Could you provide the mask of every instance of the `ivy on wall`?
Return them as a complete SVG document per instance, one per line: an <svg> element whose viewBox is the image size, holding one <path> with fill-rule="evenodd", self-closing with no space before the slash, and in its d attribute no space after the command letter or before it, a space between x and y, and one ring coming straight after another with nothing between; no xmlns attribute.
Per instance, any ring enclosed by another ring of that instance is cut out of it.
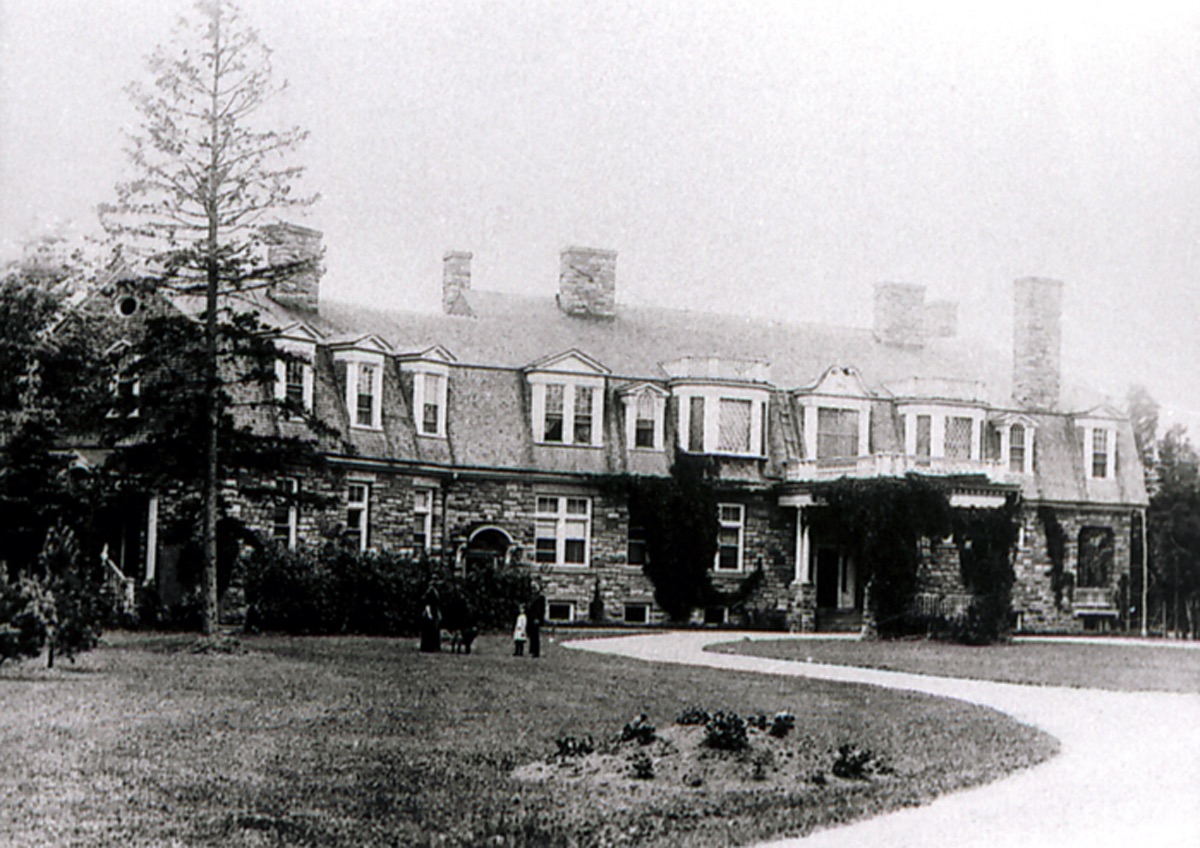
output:
<svg viewBox="0 0 1200 848"><path fill-rule="evenodd" d="M879 634L885 637L905 635L915 628L912 612L920 562L920 539L948 536L953 527L949 497L942 483L916 475L901 478L841 479L818 484L813 490L814 497L828 507L819 511L819 520L825 532L837 536L854 551L863 583L867 587L868 603Z"/></svg>
<svg viewBox="0 0 1200 848"><path fill-rule="evenodd" d="M1011 631L1012 589L1015 579L1011 555L1017 541L1021 501L1019 495L1009 495L1002 507L993 509L969 508L954 510L954 536L959 555L960 572L964 585L974 596L965 619L950 630L955 640L976 644L984 644L1007 639Z"/></svg>
<svg viewBox="0 0 1200 848"><path fill-rule="evenodd" d="M1047 553L1052 565L1047 573L1050 578L1056 609L1062 612L1064 594L1071 597L1074 587L1074 576L1065 570L1066 546L1066 534L1053 508L1046 505L1038 506L1037 514L1043 526L1046 538Z"/></svg>

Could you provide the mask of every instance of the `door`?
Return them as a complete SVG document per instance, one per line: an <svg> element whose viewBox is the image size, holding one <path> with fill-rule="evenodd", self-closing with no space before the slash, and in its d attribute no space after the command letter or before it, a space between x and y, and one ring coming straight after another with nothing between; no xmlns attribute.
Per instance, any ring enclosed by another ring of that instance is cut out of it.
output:
<svg viewBox="0 0 1200 848"><path fill-rule="evenodd" d="M854 560L844 548L837 546L818 546L816 553L816 591L818 608L854 609L856 605L856 570Z"/></svg>

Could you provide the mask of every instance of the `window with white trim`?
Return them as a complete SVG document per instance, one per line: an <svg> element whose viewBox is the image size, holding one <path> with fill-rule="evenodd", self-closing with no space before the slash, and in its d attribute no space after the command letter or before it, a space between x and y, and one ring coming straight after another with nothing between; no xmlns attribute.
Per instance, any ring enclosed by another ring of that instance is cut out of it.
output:
<svg viewBox="0 0 1200 848"><path fill-rule="evenodd" d="M413 546L416 551L429 551L432 543L433 502L434 490L427 488L414 488L413 493Z"/></svg>
<svg viewBox="0 0 1200 848"><path fill-rule="evenodd" d="M354 422L356 426L365 427L374 427L376 420L376 408L377 400L375 388L376 365L364 363L359 363L355 383L355 395Z"/></svg>
<svg viewBox="0 0 1200 848"><path fill-rule="evenodd" d="M767 390L754 387L716 385L699 386L679 385L674 390L678 399L678 436L680 445L686 445L687 452L696 453L725 454L740 456L763 456L766 443Z"/></svg>
<svg viewBox="0 0 1200 848"><path fill-rule="evenodd" d="M275 399L287 405L290 419L299 419L312 411L314 392L314 373L312 364L313 346L296 343L285 342L276 343L285 356L277 357L275 366L276 374L274 394Z"/></svg>
<svg viewBox="0 0 1200 848"><path fill-rule="evenodd" d="M114 407L108 411L108 418L122 417L135 418L140 417L140 400L141 386L140 379L132 370L121 370L114 377L111 386L111 391L114 398Z"/></svg>
<svg viewBox="0 0 1200 848"><path fill-rule="evenodd" d="M535 561L544 564L584 567L588 564L589 558L591 519L591 498L563 495L537 495L536 500L535 523Z"/></svg>
<svg viewBox="0 0 1200 848"><path fill-rule="evenodd" d="M299 485L297 478L286 477L278 479L276 483L277 497L273 513L272 538L284 545L289 549L295 549L297 541L298 519L298 508L296 499Z"/></svg>
<svg viewBox="0 0 1200 848"><path fill-rule="evenodd" d="M632 414L634 420L632 446L639 449L660 449L662 445L662 415L663 399L651 391L643 391L632 400L626 414Z"/></svg>
<svg viewBox="0 0 1200 848"><path fill-rule="evenodd" d="M538 443L548 444L598 447L602 445L604 392L602 382L591 380L549 380L532 378L534 440Z"/></svg>
<svg viewBox="0 0 1200 848"><path fill-rule="evenodd" d="M355 550L366 551L369 541L369 518L370 484L365 482L351 482L347 485L346 502L346 526L345 537L348 543L352 545Z"/></svg>
<svg viewBox="0 0 1200 848"><path fill-rule="evenodd" d="M628 624L645 624L649 622L650 605L645 602L626 602L624 606L623 620Z"/></svg>
<svg viewBox="0 0 1200 848"><path fill-rule="evenodd" d="M546 611L546 620L550 622L561 623L567 623L575 621L575 604L571 601L548 601Z"/></svg>
<svg viewBox="0 0 1200 848"><path fill-rule="evenodd" d="M970 460L973 455L973 443L974 423L972 418L960 416L947 416L945 420L944 449L944 456L949 459Z"/></svg>
<svg viewBox="0 0 1200 848"><path fill-rule="evenodd" d="M1009 469L1010 473L1026 473L1027 444L1027 431L1023 424L1015 423L1008 428Z"/></svg>
<svg viewBox="0 0 1200 848"><path fill-rule="evenodd" d="M819 407L817 411L817 460L833 460L853 458L859 456L859 414L858 410L824 407Z"/></svg>
<svg viewBox="0 0 1200 848"><path fill-rule="evenodd" d="M1091 430L1090 451L1090 477L1098 479L1109 477L1110 461L1110 438L1108 429L1096 428Z"/></svg>
<svg viewBox="0 0 1200 848"><path fill-rule="evenodd" d="M719 516L718 549L714 565L716 571L728 572L741 571L743 566L744 520L744 506L740 504L718 504Z"/></svg>
<svg viewBox="0 0 1200 848"><path fill-rule="evenodd" d="M446 374L429 371L419 371L414 374L414 396L413 400L414 414L418 434L423 436L442 437L446 436L446 407L448 379Z"/></svg>

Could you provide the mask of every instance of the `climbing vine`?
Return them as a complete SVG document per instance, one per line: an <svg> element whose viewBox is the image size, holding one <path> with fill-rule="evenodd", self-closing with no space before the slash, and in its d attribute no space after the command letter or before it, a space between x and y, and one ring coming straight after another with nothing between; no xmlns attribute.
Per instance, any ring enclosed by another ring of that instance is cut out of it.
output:
<svg viewBox="0 0 1200 848"><path fill-rule="evenodd" d="M830 508L821 510L815 520L824 523L824 536L839 538L854 551L868 592L869 604L879 635L886 637L905 635L918 627L912 613L920 560L920 539L944 537L953 527L949 498L942 483L915 475L902 478L840 479L817 485L812 492L814 496Z"/></svg>
<svg viewBox="0 0 1200 848"><path fill-rule="evenodd" d="M973 594L973 600L963 621L956 622L949 632L954 639L973 644L986 644L1007 639L1010 634L1012 589L1015 579L1011 556L1016 543L1021 505L1019 495L1010 495L1002 507L994 509L968 508L954 510L954 536L959 555L960 571L964 586Z"/></svg>
<svg viewBox="0 0 1200 848"><path fill-rule="evenodd" d="M1065 571L1066 543L1066 533L1058 519L1054 509L1049 506L1043 505L1038 507L1037 513L1045 531L1047 551L1051 566L1047 573L1050 578L1056 609L1062 612L1064 593L1069 595L1073 592L1074 584L1073 575Z"/></svg>

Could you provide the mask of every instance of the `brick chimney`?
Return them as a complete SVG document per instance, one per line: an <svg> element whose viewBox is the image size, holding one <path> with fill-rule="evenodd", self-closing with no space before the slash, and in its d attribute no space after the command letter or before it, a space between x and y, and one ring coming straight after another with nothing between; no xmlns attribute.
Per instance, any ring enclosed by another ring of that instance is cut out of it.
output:
<svg viewBox="0 0 1200 848"><path fill-rule="evenodd" d="M926 321L925 286L902 283L880 283L875 285L874 320L874 334L877 341L888 346L904 348L920 348L924 346Z"/></svg>
<svg viewBox="0 0 1200 848"><path fill-rule="evenodd" d="M1061 325L1062 281L1037 278L1022 278L1014 282L1014 328L1013 397L1018 405L1034 409L1051 410L1058 406L1061 380Z"/></svg>
<svg viewBox="0 0 1200 848"><path fill-rule="evenodd" d="M448 315L473 316L466 294L470 290L472 253L465 251L447 251L443 258L443 281L442 302L443 312Z"/></svg>
<svg viewBox="0 0 1200 848"><path fill-rule="evenodd" d="M954 338L957 334L957 311L958 305L956 301L938 300L925 303L925 338Z"/></svg>
<svg viewBox="0 0 1200 848"><path fill-rule="evenodd" d="M610 318L615 317L615 266L617 255L616 251L581 247L567 247L560 252L560 287L558 295L558 304L561 310L569 315L585 317Z"/></svg>
<svg viewBox="0 0 1200 848"><path fill-rule="evenodd" d="M279 223L263 226L260 231L262 238L268 249L267 258L268 264L273 267L285 266L303 262L308 263L271 284L267 294L274 300L284 306L306 311L316 311L318 307L320 279L325 270L320 262L323 255L322 232L290 223Z"/></svg>

